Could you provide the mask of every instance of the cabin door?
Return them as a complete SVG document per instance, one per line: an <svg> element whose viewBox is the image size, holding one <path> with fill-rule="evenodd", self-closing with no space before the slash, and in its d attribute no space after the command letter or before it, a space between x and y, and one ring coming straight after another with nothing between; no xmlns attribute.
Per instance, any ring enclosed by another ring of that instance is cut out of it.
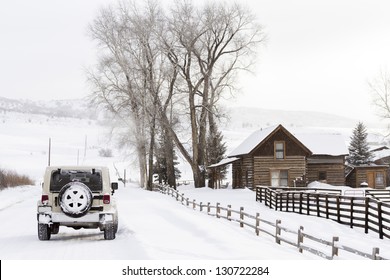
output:
<svg viewBox="0 0 390 280"><path fill-rule="evenodd" d="M368 187L375 188L375 172L367 172L367 179Z"/></svg>

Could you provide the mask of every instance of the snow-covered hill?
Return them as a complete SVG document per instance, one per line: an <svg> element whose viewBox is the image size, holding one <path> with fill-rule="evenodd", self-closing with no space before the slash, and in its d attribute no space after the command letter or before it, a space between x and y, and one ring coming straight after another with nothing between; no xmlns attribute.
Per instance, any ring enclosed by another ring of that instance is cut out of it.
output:
<svg viewBox="0 0 390 280"><path fill-rule="evenodd" d="M36 101L30 100L10 99L8 98L0 97L0 113L6 114L8 112L17 112L26 114L41 115L45 115L52 118L57 117L67 117L89 119L94 119L97 117L97 113L95 107L90 105L90 101L83 99L75 99L53 100L43 100Z"/></svg>
<svg viewBox="0 0 390 280"><path fill-rule="evenodd" d="M252 107L233 107L226 110L230 120L228 126L230 128L237 129L241 129L243 128L255 130L264 127L280 124L284 124L285 126L298 127L346 128L355 126L357 122L355 119L326 113L309 111L298 111L274 110Z"/></svg>

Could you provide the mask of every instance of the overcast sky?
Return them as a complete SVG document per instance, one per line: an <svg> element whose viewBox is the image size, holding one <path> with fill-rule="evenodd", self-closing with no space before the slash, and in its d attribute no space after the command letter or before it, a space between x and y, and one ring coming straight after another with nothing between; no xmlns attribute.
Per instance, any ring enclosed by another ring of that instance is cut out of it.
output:
<svg viewBox="0 0 390 280"><path fill-rule="evenodd" d="M390 66L390 0L243 0L238 2L249 5L256 14L268 37L267 45L260 50L255 76L247 75L242 78L242 91L234 102L235 105L246 105L272 109L305 110L327 112L359 118L364 121L363 115L372 116L374 111L366 82L378 75L379 71ZM95 57L94 45L86 34L87 25L91 22L102 3L116 2L112 0L69 0L65 1L45 0L13 0L0 2L0 96L11 98L36 99L57 99L80 98L88 94L83 67L92 65Z"/></svg>

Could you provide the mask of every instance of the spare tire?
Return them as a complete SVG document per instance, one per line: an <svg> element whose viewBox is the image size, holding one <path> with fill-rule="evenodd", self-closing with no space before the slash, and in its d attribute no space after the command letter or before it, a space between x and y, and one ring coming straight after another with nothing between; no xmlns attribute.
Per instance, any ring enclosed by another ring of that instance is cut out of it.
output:
<svg viewBox="0 0 390 280"><path fill-rule="evenodd" d="M59 193L59 204L63 212L68 216L76 218L84 216L90 209L92 205L93 196L91 190L84 184L80 182L70 182L62 187Z"/></svg>

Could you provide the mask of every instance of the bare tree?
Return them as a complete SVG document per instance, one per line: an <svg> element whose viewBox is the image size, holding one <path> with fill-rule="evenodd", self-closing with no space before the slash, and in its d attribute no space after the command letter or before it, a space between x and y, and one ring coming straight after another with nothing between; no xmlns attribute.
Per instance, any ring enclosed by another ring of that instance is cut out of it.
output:
<svg viewBox="0 0 390 280"><path fill-rule="evenodd" d="M136 142L140 171L141 185L151 187L152 175L148 170L148 163L153 165L153 153L156 118L156 111L152 108L157 104L153 99L157 94L160 81L160 77L154 77L155 66L154 47L149 43L153 41L152 35L154 20L157 20L159 11L156 6L149 5L145 12L141 11L133 4L122 3L117 6L109 6L100 10L99 14L90 26L90 33L92 37L101 46L101 53L97 67L88 73L88 78L95 90L93 94L95 102L104 105L122 119L127 122L129 126L134 128L133 132ZM146 159L149 152L149 160Z"/></svg>
<svg viewBox="0 0 390 280"><path fill-rule="evenodd" d="M141 7L133 3L123 3L102 9L90 27L91 37L98 42L100 49L99 63L94 70L89 72L88 78L95 90L93 95L96 102L105 106L134 127L134 131L140 168L141 184L151 186L153 165L154 149L157 127L165 134L167 154L171 154L172 165L169 171L174 181L173 155L172 150L175 144L192 169L196 187L205 187L205 168L207 164L207 133L217 133L218 101L227 89L233 88L232 82L239 70L249 70L258 46L264 40L264 36L252 13L238 5L229 5L225 3L196 6L185 0L176 2L170 11L164 14L161 8L154 2L150 1ZM183 131L178 128L189 123L190 146L183 138Z"/></svg>
<svg viewBox="0 0 390 280"><path fill-rule="evenodd" d="M378 115L382 118L386 119L390 119L390 76L385 70L381 70L378 76L369 82L369 86L372 96L373 100L373 104L374 104L378 111Z"/></svg>
<svg viewBox="0 0 390 280"><path fill-rule="evenodd" d="M199 8L186 1L177 2L171 11L169 38L176 44L166 44L170 60L179 70L180 77L184 81L180 84L182 92L187 94L188 101L187 106L189 121L191 125L192 155L181 148L180 144L176 143L191 166L194 176L195 186L200 187L205 186L206 149L207 129L207 124L210 123L210 129L214 129L215 125L214 117L217 103L225 88L232 87L229 82L239 70L248 69L253 60L247 59L253 57L259 44L264 40L261 26L257 24L252 13L237 4L229 6L225 3L213 4L207 4Z"/></svg>

